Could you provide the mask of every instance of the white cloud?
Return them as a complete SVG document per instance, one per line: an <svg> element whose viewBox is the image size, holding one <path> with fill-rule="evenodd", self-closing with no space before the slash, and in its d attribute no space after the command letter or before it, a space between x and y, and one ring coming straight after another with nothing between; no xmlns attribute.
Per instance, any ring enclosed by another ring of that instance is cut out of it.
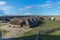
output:
<svg viewBox="0 0 60 40"><path fill-rule="evenodd" d="M9 12L10 6L6 6L6 2L4 1L0 1L0 11L1 9L4 14L9 14ZM3 5L3 6L2 7L2 5Z"/></svg>
<svg viewBox="0 0 60 40"><path fill-rule="evenodd" d="M55 3L58 4L60 4L60 2Z"/></svg>
<svg viewBox="0 0 60 40"><path fill-rule="evenodd" d="M47 8L51 8L52 6L52 4L43 4L41 5L37 5L38 7Z"/></svg>
<svg viewBox="0 0 60 40"><path fill-rule="evenodd" d="M5 1L0 1L0 6L3 5L7 4L6 3Z"/></svg>
<svg viewBox="0 0 60 40"><path fill-rule="evenodd" d="M7 14L7 15L11 13L8 11L4 11L3 13Z"/></svg>
<svg viewBox="0 0 60 40"><path fill-rule="evenodd" d="M10 12L9 11L13 8L10 6L2 6L4 7L0 7L0 10L3 10L4 15L5 14L9 14Z"/></svg>
<svg viewBox="0 0 60 40"><path fill-rule="evenodd" d="M33 13L26 13L23 15L31 15Z"/></svg>
<svg viewBox="0 0 60 40"><path fill-rule="evenodd" d="M10 6L2 6L4 7L0 7L1 10L9 11L7 10L11 8Z"/></svg>
<svg viewBox="0 0 60 40"><path fill-rule="evenodd" d="M25 6L24 8L20 8L20 10L26 10L32 8L32 4L31 6Z"/></svg>
<svg viewBox="0 0 60 40"><path fill-rule="evenodd" d="M53 1L46 1L46 3L51 3Z"/></svg>
<svg viewBox="0 0 60 40"><path fill-rule="evenodd" d="M12 9L12 6L10 6L6 5L6 2L4 1L0 1L0 11L1 9L4 14L9 14L11 9Z"/></svg>
<svg viewBox="0 0 60 40"><path fill-rule="evenodd" d="M51 3L53 1L48 0L47 2L46 0L46 4L41 4L36 6L43 8L52 8L54 4L55 5L60 4L60 0L59 2Z"/></svg>

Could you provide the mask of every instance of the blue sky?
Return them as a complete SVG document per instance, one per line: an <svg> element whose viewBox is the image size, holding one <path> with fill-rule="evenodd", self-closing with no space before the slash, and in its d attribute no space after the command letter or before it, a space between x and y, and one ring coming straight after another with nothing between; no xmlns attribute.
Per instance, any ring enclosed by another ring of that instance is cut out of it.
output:
<svg viewBox="0 0 60 40"><path fill-rule="evenodd" d="M3 15L48 15L46 16L51 15L60 15L60 0L0 0L0 16Z"/></svg>

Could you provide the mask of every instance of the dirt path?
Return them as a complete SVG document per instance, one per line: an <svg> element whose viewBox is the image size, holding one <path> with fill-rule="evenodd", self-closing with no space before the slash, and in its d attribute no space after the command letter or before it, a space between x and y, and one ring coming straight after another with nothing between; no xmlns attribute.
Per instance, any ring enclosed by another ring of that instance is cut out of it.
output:
<svg viewBox="0 0 60 40"><path fill-rule="evenodd" d="M26 32L30 31L32 29L28 29L20 28L16 28L8 27L8 25L5 25L0 28L8 31L2 38L8 38L19 37L21 36Z"/></svg>

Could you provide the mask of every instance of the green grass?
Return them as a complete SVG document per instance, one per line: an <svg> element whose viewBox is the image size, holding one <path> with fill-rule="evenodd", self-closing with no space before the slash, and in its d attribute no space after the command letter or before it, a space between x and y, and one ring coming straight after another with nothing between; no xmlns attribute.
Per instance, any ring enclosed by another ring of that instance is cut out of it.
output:
<svg viewBox="0 0 60 40"><path fill-rule="evenodd" d="M7 34L7 31L5 30L0 30L0 31L2 35L3 37L6 32Z"/></svg>
<svg viewBox="0 0 60 40"><path fill-rule="evenodd" d="M58 35L40 35L40 36L39 40L60 40L60 36Z"/></svg>
<svg viewBox="0 0 60 40"><path fill-rule="evenodd" d="M58 31L54 31L53 33L50 34L53 35L60 35L60 30L56 30Z"/></svg>
<svg viewBox="0 0 60 40"><path fill-rule="evenodd" d="M37 26L30 31L25 33L23 36L35 35L36 34L41 30L45 30L49 28L53 28L58 27L60 26L60 21L59 20L53 21L49 20L45 20L43 24L38 26Z"/></svg>
<svg viewBox="0 0 60 40"><path fill-rule="evenodd" d="M56 28L56 27L60 27L60 20L51 21L51 20L45 20L44 23L38 26L34 27L31 31L24 33L23 38L24 36L31 36L31 35L35 35L38 34L39 31L41 31L41 30L46 30L50 28ZM52 35L52 36L50 35L50 36L47 36L45 37L45 36L41 36L42 38L41 38L42 40L46 39L47 40L51 39L52 40L56 37ZM59 33L60 34L60 31L58 31L58 33L56 32L54 33L53 34L55 35L55 34L58 34ZM53 37L52 37L53 36ZM32 38L31 39L32 39Z"/></svg>
<svg viewBox="0 0 60 40"><path fill-rule="evenodd" d="M5 30L1 30L2 34L2 36L6 33L8 32Z"/></svg>

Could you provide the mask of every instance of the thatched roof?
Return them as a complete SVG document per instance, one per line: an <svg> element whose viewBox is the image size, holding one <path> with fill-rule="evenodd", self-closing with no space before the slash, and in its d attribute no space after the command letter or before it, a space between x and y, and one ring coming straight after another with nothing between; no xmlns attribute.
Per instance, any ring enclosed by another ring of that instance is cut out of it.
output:
<svg viewBox="0 0 60 40"><path fill-rule="evenodd" d="M22 19L14 19L10 22L10 24L19 25L21 25L19 24L25 20Z"/></svg>

